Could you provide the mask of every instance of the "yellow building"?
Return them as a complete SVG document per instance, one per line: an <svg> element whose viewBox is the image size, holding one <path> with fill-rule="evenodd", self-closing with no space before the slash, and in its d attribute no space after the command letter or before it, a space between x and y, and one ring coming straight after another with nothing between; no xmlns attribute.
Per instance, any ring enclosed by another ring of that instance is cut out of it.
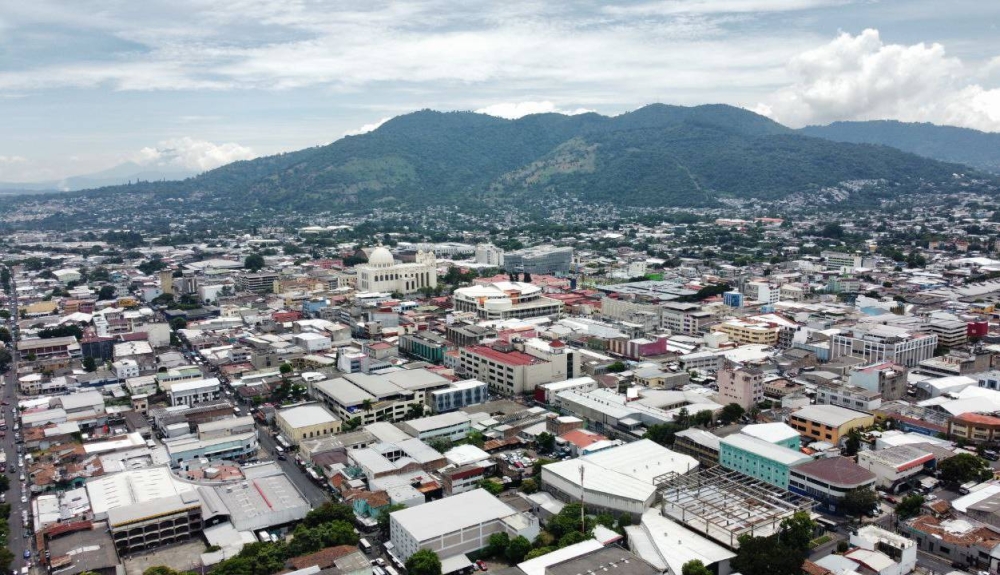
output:
<svg viewBox="0 0 1000 575"><path fill-rule="evenodd" d="M282 434L289 443L297 445L304 440L322 438L338 433L341 428L341 421L320 404L309 404L290 408L278 412L276 416L276 422Z"/></svg>
<svg viewBox="0 0 1000 575"><path fill-rule="evenodd" d="M792 413L787 422L802 435L837 445L853 429L871 427L874 423L874 415L832 405L810 405Z"/></svg>
<svg viewBox="0 0 1000 575"><path fill-rule="evenodd" d="M759 344L772 346L778 343L780 328L773 324L758 322L750 322L734 319L730 319L714 327L713 330L725 333L731 341L742 345L751 344Z"/></svg>

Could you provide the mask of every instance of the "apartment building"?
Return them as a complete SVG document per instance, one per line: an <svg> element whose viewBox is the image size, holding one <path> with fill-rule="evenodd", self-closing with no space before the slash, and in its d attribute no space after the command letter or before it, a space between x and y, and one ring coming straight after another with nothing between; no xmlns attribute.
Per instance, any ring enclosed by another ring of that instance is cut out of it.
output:
<svg viewBox="0 0 1000 575"><path fill-rule="evenodd" d="M869 427L875 423L873 415L834 405L811 405L800 409L789 415L788 424L805 436L837 445L852 429Z"/></svg>
<svg viewBox="0 0 1000 575"><path fill-rule="evenodd" d="M279 278L278 273L268 272L254 273L236 275L235 282L237 290L256 293L270 293L274 291L274 284Z"/></svg>
<svg viewBox="0 0 1000 575"><path fill-rule="evenodd" d="M691 303L667 302L660 305L661 327L670 330L673 334L700 335L703 329L715 322L712 313L703 310L699 304Z"/></svg>
<svg viewBox="0 0 1000 575"><path fill-rule="evenodd" d="M833 405L856 410L872 411L881 406L882 400L881 395L877 392L849 385L834 384L818 384L816 391L816 403L823 405Z"/></svg>
<svg viewBox="0 0 1000 575"><path fill-rule="evenodd" d="M758 368L728 364L718 371L717 381L719 389L718 394L718 402L724 405L731 403L737 403L746 410L748 410L764 400L764 389L763 374Z"/></svg>
<svg viewBox="0 0 1000 575"><path fill-rule="evenodd" d="M431 401L433 392L450 388L452 383L447 379L426 369L415 369L394 372L382 375L355 373L344 374L340 377L314 383L311 392L313 397L324 404L330 411L346 422L357 417L365 425L381 421L400 421L406 418L411 406L416 404L425 405Z"/></svg>
<svg viewBox="0 0 1000 575"><path fill-rule="evenodd" d="M516 348L512 346L471 346L459 350L460 371L467 376L487 383L490 389L503 394L518 395L533 392L537 385L547 383L571 379L580 374L580 354L559 341L548 343L538 340L532 340Z"/></svg>
<svg viewBox="0 0 1000 575"><path fill-rule="evenodd" d="M908 367L913 367L923 361L932 357L938 344L938 334L919 331L912 331L907 328L887 325L858 324L849 332L833 336L830 341L831 359L846 356L859 357L869 363L875 363L889 361Z"/></svg>
<svg viewBox="0 0 1000 575"><path fill-rule="evenodd" d="M773 346L778 344L781 327L775 324L737 319L729 319L713 327L714 331L725 333L731 341L741 345L754 344Z"/></svg>
<svg viewBox="0 0 1000 575"><path fill-rule="evenodd" d="M900 364L892 362L879 362L850 368L848 380L849 384L869 391L878 393L884 401L900 400L906 394L908 369Z"/></svg>

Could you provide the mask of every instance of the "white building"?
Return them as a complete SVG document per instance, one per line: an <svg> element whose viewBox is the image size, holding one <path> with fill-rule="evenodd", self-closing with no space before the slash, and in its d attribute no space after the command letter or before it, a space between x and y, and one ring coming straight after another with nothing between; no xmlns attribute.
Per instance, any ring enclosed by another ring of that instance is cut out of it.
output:
<svg viewBox="0 0 1000 575"><path fill-rule="evenodd" d="M543 296L541 287L529 283L519 282L498 282L487 284L480 284L456 289L453 295L454 311L474 312L483 320L502 320L516 318L526 318L556 315L560 313L563 305L561 301Z"/></svg>
<svg viewBox="0 0 1000 575"><path fill-rule="evenodd" d="M123 359L113 363L112 366L113 370L119 381L123 381L127 379L139 377L140 373L140 369L138 363L131 359Z"/></svg>
<svg viewBox="0 0 1000 575"><path fill-rule="evenodd" d="M620 513L628 513L637 518L656 501L656 487L653 482L655 477L672 472L684 474L697 468L699 463L692 457L672 451L649 440L643 440L608 449L576 459L557 462L542 467L542 485L544 490L565 501L579 501L582 495L587 508ZM581 466L584 470L583 484L580 475Z"/></svg>
<svg viewBox="0 0 1000 575"><path fill-rule="evenodd" d="M468 434L471 428L471 419L469 415L461 411L452 412L406 421L399 424L400 428L412 436L425 441L436 438L443 437L453 441L463 440Z"/></svg>
<svg viewBox="0 0 1000 575"><path fill-rule="evenodd" d="M539 524L536 517L520 513L481 488L415 507L394 512L390 515L390 538L398 558L403 562L422 548L434 551L443 562L450 558L477 550L487 546L491 534L505 532L512 539L518 536L525 536L530 542L539 534Z"/></svg>
<svg viewBox="0 0 1000 575"><path fill-rule="evenodd" d="M729 563L736 554L716 542L665 517L657 509L649 509L643 515L639 525L629 526L625 528L629 549L641 558L663 572L672 575L681 575L683 564L696 559L719 575L728 575L731 571Z"/></svg>
<svg viewBox="0 0 1000 575"><path fill-rule="evenodd" d="M182 405L191 406L203 402L217 400L221 397L221 387L218 378L207 378L198 380L184 381L176 383L169 389L168 394L170 398L172 406L178 406Z"/></svg>
<svg viewBox="0 0 1000 575"><path fill-rule="evenodd" d="M367 263L354 266L357 273L357 290L365 292L396 292L404 294L417 292L422 288L435 288L437 284L436 258L432 252L417 252L415 263L396 263L390 251L383 247L378 247L371 254Z"/></svg>
<svg viewBox="0 0 1000 575"><path fill-rule="evenodd" d="M303 332L294 335L295 343L310 353L329 350L332 346L331 338L317 333Z"/></svg>
<svg viewBox="0 0 1000 575"><path fill-rule="evenodd" d="M907 575L915 570L917 558L917 546L914 541L903 536L873 525L868 525L860 528L850 536L850 543L859 549L850 552L844 556L867 568L864 572L874 571L881 575Z"/></svg>
<svg viewBox="0 0 1000 575"><path fill-rule="evenodd" d="M475 249L475 259L476 263L499 267L503 267L504 263L504 250L490 243L478 244Z"/></svg>

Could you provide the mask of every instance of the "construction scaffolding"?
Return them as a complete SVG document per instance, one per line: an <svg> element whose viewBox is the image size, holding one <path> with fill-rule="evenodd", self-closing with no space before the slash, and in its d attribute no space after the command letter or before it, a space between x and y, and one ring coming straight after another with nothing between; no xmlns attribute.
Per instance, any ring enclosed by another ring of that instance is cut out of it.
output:
<svg viewBox="0 0 1000 575"><path fill-rule="evenodd" d="M717 467L696 473L681 475L672 472L656 477L654 481L661 499L662 514L734 550L739 547L739 537L745 534L756 536L768 536L778 531L782 520L799 511L811 512L816 501L789 492L737 472Z"/></svg>

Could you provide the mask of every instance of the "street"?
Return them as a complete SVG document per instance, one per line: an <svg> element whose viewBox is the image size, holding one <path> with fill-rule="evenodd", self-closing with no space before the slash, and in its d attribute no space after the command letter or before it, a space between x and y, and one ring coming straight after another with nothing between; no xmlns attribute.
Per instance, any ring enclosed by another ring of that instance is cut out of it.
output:
<svg viewBox="0 0 1000 575"><path fill-rule="evenodd" d="M259 443L262 449L281 467L292 482L306 498L313 508L317 507L330 500L329 495L309 477L300 466L295 463L293 454L283 461L278 459L275 449L276 443L268 428L258 424Z"/></svg>
<svg viewBox="0 0 1000 575"><path fill-rule="evenodd" d="M19 477L22 469L17 466L18 458L15 445L13 428L14 419L11 415L11 406L3 406L3 413L9 427L5 437L0 441L7 456L7 476L10 481L10 489L6 494L6 501L10 506L8 549L13 553L15 558L11 565L11 570L18 570L27 564L23 556L25 549L29 547L33 539L24 537L24 531L21 514L23 509L29 509L30 515L30 494L23 494L28 496L28 504L21 503L22 492ZM5 384L0 395L13 406L17 403L16 393L17 383L13 368L5 376Z"/></svg>

